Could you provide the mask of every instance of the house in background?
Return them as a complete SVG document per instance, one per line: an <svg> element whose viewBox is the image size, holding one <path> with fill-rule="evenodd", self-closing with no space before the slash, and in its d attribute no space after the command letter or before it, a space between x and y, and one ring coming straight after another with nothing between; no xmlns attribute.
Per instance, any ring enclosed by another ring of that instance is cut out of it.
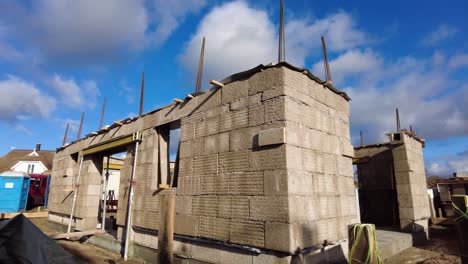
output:
<svg viewBox="0 0 468 264"><path fill-rule="evenodd" d="M36 144L35 150L24 150L16 149L12 150L5 155L0 158L0 173L6 171L13 171L22 172L30 174L48 174L52 169L53 160L55 151L49 150L41 150L41 144Z"/></svg>

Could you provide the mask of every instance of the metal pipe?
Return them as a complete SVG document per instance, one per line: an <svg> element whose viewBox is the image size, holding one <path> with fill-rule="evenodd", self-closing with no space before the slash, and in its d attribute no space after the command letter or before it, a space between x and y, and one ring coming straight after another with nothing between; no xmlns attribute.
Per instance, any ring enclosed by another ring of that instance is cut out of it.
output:
<svg viewBox="0 0 468 264"><path fill-rule="evenodd" d="M71 229L75 208L77 196L77 194L79 187L80 176L83 162L83 156L81 156L81 157L78 174L77 177L77 182L75 183L75 187L71 211L69 221L67 233L71 233Z"/></svg>
<svg viewBox="0 0 468 264"><path fill-rule="evenodd" d="M130 235L129 235L131 228L131 216L133 200L134 192L134 183L133 179L136 172L136 166L138 154L139 141L136 141L135 153L134 157L134 161L132 173L130 181L129 192L128 204L127 213L127 222L125 238L124 255L124 261L127 261L128 257L128 253L129 241Z"/></svg>
<svg viewBox="0 0 468 264"><path fill-rule="evenodd" d="M109 168L110 158L111 157L107 156L107 165L106 169L104 187L103 199L103 203L102 222L102 230L106 231L105 230L106 215L107 207L107 191L109 175Z"/></svg>

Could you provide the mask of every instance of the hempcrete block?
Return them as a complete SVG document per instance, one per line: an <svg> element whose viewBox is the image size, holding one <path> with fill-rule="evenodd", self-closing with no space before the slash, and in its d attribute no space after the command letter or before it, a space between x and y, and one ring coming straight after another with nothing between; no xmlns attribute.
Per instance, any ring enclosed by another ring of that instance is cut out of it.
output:
<svg viewBox="0 0 468 264"><path fill-rule="evenodd" d="M174 231L176 234L180 234L193 236L197 236L201 233L199 233L199 229L200 217L194 216L179 215L175 215L174 218Z"/></svg>
<svg viewBox="0 0 468 264"><path fill-rule="evenodd" d="M265 101L264 102L264 107L265 123L273 123L286 120L285 103L285 97L280 97Z"/></svg>
<svg viewBox="0 0 468 264"><path fill-rule="evenodd" d="M315 193L319 195L333 195L337 194L338 188L337 183L338 185L338 176L322 174L318 173L314 173L313 176L313 181Z"/></svg>
<svg viewBox="0 0 468 264"><path fill-rule="evenodd" d="M257 127L247 127L249 128L245 128L234 130L229 132L229 150L232 152L240 150L250 149L255 146L254 145L254 139L260 129Z"/></svg>
<svg viewBox="0 0 468 264"><path fill-rule="evenodd" d="M179 172L178 176L181 177L187 177L192 176L193 168L193 158L180 158L179 161Z"/></svg>
<svg viewBox="0 0 468 264"><path fill-rule="evenodd" d="M229 219L224 219L213 217L207 217L201 216L200 218L199 231L199 235L202 237L219 240L226 241L230 240L229 239L230 223Z"/></svg>
<svg viewBox="0 0 468 264"><path fill-rule="evenodd" d="M231 111L220 116L220 122L219 126L220 132L224 132L229 131L240 128L247 127L249 122L248 119L248 112L247 108L242 110L236 111Z"/></svg>
<svg viewBox="0 0 468 264"><path fill-rule="evenodd" d="M283 170L278 170L274 171L264 171L264 189L265 195L275 195L279 196L284 195L305 195L315 193L314 189L313 178L312 174L303 171Z"/></svg>
<svg viewBox="0 0 468 264"><path fill-rule="evenodd" d="M193 197L191 196L186 196L176 195L175 198L175 212L176 214L185 215L190 215L192 211L192 201Z"/></svg>
<svg viewBox="0 0 468 264"><path fill-rule="evenodd" d="M214 116L205 119L195 124L195 138L199 138L205 136L219 133L219 116Z"/></svg>
<svg viewBox="0 0 468 264"><path fill-rule="evenodd" d="M192 214L195 216L206 216L217 217L218 215L219 210L218 203L218 196L209 195L199 196L193 197L192 204Z"/></svg>
<svg viewBox="0 0 468 264"><path fill-rule="evenodd" d="M265 106L261 104L259 105L255 105L249 106L248 110L248 114L249 126L256 126L261 125L265 123Z"/></svg>
<svg viewBox="0 0 468 264"><path fill-rule="evenodd" d="M221 105L221 97L222 89L212 89L202 94L197 96L198 98L198 108L193 112L195 113L215 108L216 107Z"/></svg>
<svg viewBox="0 0 468 264"><path fill-rule="evenodd" d="M201 194L227 194L229 191L229 176L227 175L223 175L209 174L201 177Z"/></svg>
<svg viewBox="0 0 468 264"><path fill-rule="evenodd" d="M211 155L207 156L195 157L193 160L193 176L202 176L208 174L217 174L218 170L218 159L218 155ZM227 155L230 153L225 153L227 154L220 154L219 156L223 155Z"/></svg>
<svg viewBox="0 0 468 264"><path fill-rule="evenodd" d="M231 221L230 228L230 242L239 244L243 244L250 245L258 247L264 247L265 223L263 222L247 221L240 220L242 221L236 222Z"/></svg>
<svg viewBox="0 0 468 264"><path fill-rule="evenodd" d="M178 180L177 194L180 195L199 195L201 192L201 177L195 176L191 176L193 177L179 177Z"/></svg>
<svg viewBox="0 0 468 264"><path fill-rule="evenodd" d="M285 128L283 127L281 128L275 128L264 130L259 131L258 134L258 146L264 146L282 144L286 143L286 141Z"/></svg>
<svg viewBox="0 0 468 264"><path fill-rule="evenodd" d="M203 140L202 148L201 153L203 155L207 155L225 152L229 151L229 133L227 132L215 135L204 137Z"/></svg>
<svg viewBox="0 0 468 264"><path fill-rule="evenodd" d="M248 171L249 169L249 152L247 151L238 151L236 152L231 152L221 153L216 157L218 157L218 161L217 165L218 173L243 172Z"/></svg>
<svg viewBox="0 0 468 264"><path fill-rule="evenodd" d="M248 79L249 87L249 95L253 95L262 92L266 90L284 87L284 69L278 68L271 68L262 71L252 76Z"/></svg>
<svg viewBox="0 0 468 264"><path fill-rule="evenodd" d="M222 104L225 104L230 103L240 98L246 97L248 96L249 88L249 82L247 81L235 81L237 82L230 83L226 85L221 89L222 97Z"/></svg>
<svg viewBox="0 0 468 264"><path fill-rule="evenodd" d="M289 221L289 212L288 197L286 196L281 197L263 196L253 196L250 200L250 216L252 220L263 221L281 221L285 222Z"/></svg>
<svg viewBox="0 0 468 264"><path fill-rule="evenodd" d="M228 181L229 190L228 193L232 195L262 195L264 192L264 178L262 172L241 172L239 173L236 172L229 174L229 178L222 179Z"/></svg>
<svg viewBox="0 0 468 264"><path fill-rule="evenodd" d="M266 148L262 148L255 151L249 152L248 161L250 165L250 169L256 171L284 169L286 168L286 145L281 145L277 147Z"/></svg>

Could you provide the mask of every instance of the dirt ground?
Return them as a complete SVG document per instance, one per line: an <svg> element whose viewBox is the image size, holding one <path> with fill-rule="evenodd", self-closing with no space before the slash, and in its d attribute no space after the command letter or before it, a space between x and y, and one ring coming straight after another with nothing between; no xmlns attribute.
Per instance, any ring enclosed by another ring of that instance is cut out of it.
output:
<svg viewBox="0 0 468 264"><path fill-rule="evenodd" d="M87 263L96 264L115 264L119 263L138 264L146 263L145 261L138 259L130 259L125 262L121 256L119 255L85 243L81 243L77 241L58 240L58 243L66 250L72 254L80 258ZM30 218L30 220L46 234L49 235L57 232L52 227L46 218Z"/></svg>
<svg viewBox="0 0 468 264"><path fill-rule="evenodd" d="M459 253L457 241L458 237L455 228L448 228L440 226L435 226L430 228L430 240L423 245L410 248L387 260L385 263L390 264L414 264L454 264L461 263L460 257L458 255Z"/></svg>
<svg viewBox="0 0 468 264"><path fill-rule="evenodd" d="M430 240L423 245L410 248L384 262L390 264L453 264L462 263L458 255L459 254L457 241L458 237L455 229L437 226L430 228ZM65 249L74 255L79 257L88 263L99 264L122 263L139 264L147 262L139 259L130 259L125 263L121 256L88 244L77 241L73 241L59 240L58 243ZM46 218L31 218L30 220L46 234L57 233L48 222Z"/></svg>

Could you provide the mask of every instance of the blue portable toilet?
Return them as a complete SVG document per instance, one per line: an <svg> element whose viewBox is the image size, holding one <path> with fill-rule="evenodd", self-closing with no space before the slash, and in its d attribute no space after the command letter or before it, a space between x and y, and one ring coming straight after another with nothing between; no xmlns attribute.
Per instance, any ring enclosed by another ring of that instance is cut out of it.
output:
<svg viewBox="0 0 468 264"><path fill-rule="evenodd" d="M7 213L23 212L26 210L30 181L30 177L28 174L21 172L8 171L0 174L0 212Z"/></svg>

